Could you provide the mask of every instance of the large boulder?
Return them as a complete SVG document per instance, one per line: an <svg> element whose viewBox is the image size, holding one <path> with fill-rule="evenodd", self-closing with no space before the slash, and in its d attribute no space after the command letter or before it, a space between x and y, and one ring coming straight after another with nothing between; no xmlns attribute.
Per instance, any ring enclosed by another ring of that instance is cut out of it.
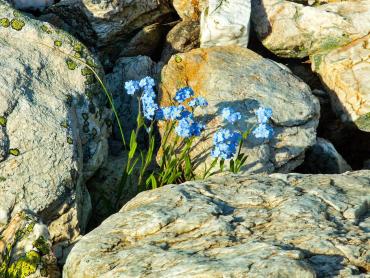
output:
<svg viewBox="0 0 370 278"><path fill-rule="evenodd" d="M89 179L106 159L108 146L107 142L108 128L105 122L112 117L106 108L106 99L88 64L101 74L99 63L82 44L70 35L47 24L30 18L13 9L4 0L0 1L0 111L0 227L7 224L9 219L21 210L29 210L38 215L49 228L54 243L72 240L84 231L90 212L90 199L84 183Z"/></svg>
<svg viewBox="0 0 370 278"><path fill-rule="evenodd" d="M210 163L211 159L209 154L213 143L213 134L218 128L227 126L221 118L221 112L224 107L231 107L240 112L243 116L239 126L243 131L249 129L257 123L253 112L260 106L269 107L273 110L272 124L275 130L275 137L268 141L262 141L251 135L243 148L243 152L248 154L247 164L241 171L266 172L271 172L275 171L286 172L293 170L303 162L305 150L316 142L316 128L318 124L319 112L319 104L307 85L284 68L273 62L264 58L245 48L235 46L215 47L204 49L196 49L187 53L174 55L162 71L162 88L161 106L169 106L177 90L182 87L189 86L193 88L197 95L205 97L209 103L208 107L196 110L196 116L208 126L202 137L196 144L192 152L198 173L204 170L204 162Z"/></svg>
<svg viewBox="0 0 370 278"><path fill-rule="evenodd" d="M333 108L343 122L355 122L358 128L364 131L370 132L370 34L343 47L335 49L328 53L317 53L312 55L312 69L319 73L323 82L327 87L330 93L332 105ZM368 29L370 32L370 24Z"/></svg>
<svg viewBox="0 0 370 278"><path fill-rule="evenodd" d="M237 0L229 1L209 0L207 7L203 9L201 16L201 36L200 34L201 47L221 46L232 45L238 45L244 47L248 47L250 26L251 6L251 0Z"/></svg>
<svg viewBox="0 0 370 278"><path fill-rule="evenodd" d="M171 185L155 190L142 193L125 205L120 212L107 219L97 228L81 239L72 250L67 260L63 273L65 278L100 277L298 277L353 277L370 270L368 246L370 242L367 234L370 222L367 213L370 200L370 170L339 175L311 175L289 174L230 176L204 181L189 182L181 185Z"/></svg>
<svg viewBox="0 0 370 278"><path fill-rule="evenodd" d="M49 11L59 16L75 29L83 38L93 43L95 38L95 43L99 46L104 46L131 36L136 31L141 29L154 23L160 22L166 19L173 9L169 0L143 0L139 1L123 0L104 0L100 1L90 0L63 0L50 8Z"/></svg>
<svg viewBox="0 0 370 278"><path fill-rule="evenodd" d="M284 57L302 58L319 51L335 48L367 35L370 29L370 4L368 0L333 1L333 3L318 5L314 7L288 1L272 0L258 0L253 2L253 9L252 18L256 32L266 48L278 55Z"/></svg>

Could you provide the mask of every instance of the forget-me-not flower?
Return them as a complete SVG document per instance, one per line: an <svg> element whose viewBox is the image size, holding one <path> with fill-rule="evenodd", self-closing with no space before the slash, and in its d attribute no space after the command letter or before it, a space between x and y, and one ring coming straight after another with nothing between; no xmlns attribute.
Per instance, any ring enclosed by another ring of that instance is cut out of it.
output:
<svg viewBox="0 0 370 278"><path fill-rule="evenodd" d="M269 108L259 107L259 109L255 111L255 113L257 117L258 122L262 124L267 123L270 118L271 118L273 113L271 108Z"/></svg>
<svg viewBox="0 0 370 278"><path fill-rule="evenodd" d="M175 100L179 103L181 103L193 96L194 96L194 91L189 87L185 87L178 90L174 99Z"/></svg>
<svg viewBox="0 0 370 278"><path fill-rule="evenodd" d="M237 150L237 146L238 146L242 137L240 133L232 131L228 129L219 129L214 135L214 147L212 151L211 152L212 157L216 157L224 159L231 159L235 154Z"/></svg>
<svg viewBox="0 0 370 278"><path fill-rule="evenodd" d="M178 136L185 138L188 138L194 136L200 136L205 126L202 124L194 121L194 119L192 115L187 116L189 117L185 117L180 120L179 121L177 126L175 130Z"/></svg>
<svg viewBox="0 0 370 278"><path fill-rule="evenodd" d="M241 114L240 112L236 112L231 108L227 107L222 110L222 117L230 123L234 124L237 121L241 119Z"/></svg>
<svg viewBox="0 0 370 278"><path fill-rule="evenodd" d="M128 95L132 95L136 93L140 88L139 83L138 81L131 80L126 82L125 81L125 86L126 92Z"/></svg>
<svg viewBox="0 0 370 278"><path fill-rule="evenodd" d="M208 103L205 98L201 97L198 97L193 99L188 103L189 107L204 107L208 106Z"/></svg>

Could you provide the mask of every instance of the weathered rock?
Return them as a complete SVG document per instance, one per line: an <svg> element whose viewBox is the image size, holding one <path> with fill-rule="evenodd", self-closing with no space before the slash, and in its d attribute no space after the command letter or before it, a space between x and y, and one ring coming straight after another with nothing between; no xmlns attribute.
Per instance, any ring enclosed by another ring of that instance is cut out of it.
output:
<svg viewBox="0 0 370 278"><path fill-rule="evenodd" d="M208 0L173 0L173 5L176 10L178 14L183 20L198 21L199 21L201 13L204 8L206 8Z"/></svg>
<svg viewBox="0 0 370 278"><path fill-rule="evenodd" d="M136 121L138 110L138 103L137 98L127 95L124 88L125 82L131 80L139 80L147 76L151 76L157 80L162 64L153 62L149 57L143 56L138 56L134 57L125 57L118 59L112 73L107 75L106 78L107 88L113 96L114 101L122 123L124 123L124 132L126 137L130 138L131 131L136 128ZM114 136L117 140L121 139L118 128L116 126L114 132Z"/></svg>
<svg viewBox="0 0 370 278"><path fill-rule="evenodd" d="M156 23L163 22L173 10L169 0L144 0L140 1L122 0L104 0L100 1L90 0L64 0L59 3L51 7L48 11L58 15L70 25L71 25L80 36L92 44L100 47L108 45L113 42L132 37L132 34L146 26ZM96 37L94 39L93 33Z"/></svg>
<svg viewBox="0 0 370 278"><path fill-rule="evenodd" d="M162 106L167 106L178 89L185 86L191 86L197 94L206 98L209 103L208 107L196 110L195 114L200 120L207 124L207 129L201 139L197 141L192 154L195 159L198 173L204 171L204 161L208 164L211 160L209 153L213 143L213 134L215 130L226 125L221 117L222 108L231 107L242 113L243 118L239 125L242 130L248 130L257 123L253 112L260 106L270 107L273 111L272 124L275 130L275 136L273 140L260 142L252 134L242 150L249 156L246 164L242 171L258 171L271 172L276 171L287 172L292 170L303 162L305 149L316 142L316 130L319 114L319 105L317 99L312 95L308 86L293 75L271 61L263 58L249 50L241 47L229 46L194 50L184 54L177 54L162 71L162 95L161 102Z"/></svg>
<svg viewBox="0 0 370 278"><path fill-rule="evenodd" d="M339 175L325 175L275 174L271 175L229 176L206 181L190 182L180 185L171 185L152 191L141 193L122 208L120 212L107 219L103 224L80 240L72 250L64 268L64 278L97 277L300 277L362 277L361 272L370 270L369 257L368 217L367 213L370 193L370 170Z"/></svg>
<svg viewBox="0 0 370 278"><path fill-rule="evenodd" d="M82 44L71 36L47 24L32 19L11 8L2 0L0 0L0 69L0 112L1 124L0 143L2 158L0 164L0 214L4 216L1 220L0 226L7 224L8 220L21 210L28 210L39 215L49 229L53 243L71 240L84 230L90 211L90 200L84 184L85 180L91 177L104 161L107 155L108 146L107 141L108 131L105 121L110 115L106 108L106 99L86 62L100 72L98 63ZM79 57L83 63L76 60L73 56Z"/></svg>
<svg viewBox="0 0 370 278"><path fill-rule="evenodd" d="M306 151L305 157L305 161L300 167L305 173L318 174L340 174L352 170L351 168L341 155L339 154L331 142L322 138L317 138L316 144Z"/></svg>
<svg viewBox="0 0 370 278"><path fill-rule="evenodd" d="M55 3L55 1L53 0L9 0L8 2L12 3L17 9L22 9L29 10L27 9L36 10L41 10L46 8L51 5Z"/></svg>
<svg viewBox="0 0 370 278"><path fill-rule="evenodd" d="M34 216L26 212L22 211L14 216L11 220L8 225L0 229L0 277L50 277L54 278L62 276L61 275L56 263L56 259L51 249L51 243L49 233L47 227Z"/></svg>
<svg viewBox="0 0 370 278"><path fill-rule="evenodd" d="M251 6L251 0L235 0L231 1L217 0L208 0L208 6L202 11L201 20L201 36L200 34L201 47L236 45L244 47L248 47L250 26Z"/></svg>
<svg viewBox="0 0 370 278"><path fill-rule="evenodd" d="M179 53L184 53L196 48L199 48L200 44L199 38L200 32L200 26L198 22L194 21L183 21L179 23L167 34L166 43L162 52L161 59L165 64L168 62L172 55Z"/></svg>
<svg viewBox="0 0 370 278"><path fill-rule="evenodd" d="M302 58L312 54L318 51L324 51L336 48L368 34L370 27L370 2L366 0L337 1L327 4L313 7L295 3L291 1L269 0L258 0L253 2L253 9L252 18L255 30L266 48L278 55L284 57Z"/></svg>
<svg viewBox="0 0 370 278"><path fill-rule="evenodd" d="M370 132L370 35L363 38L359 39L344 47L336 49L327 54L317 53L312 56L312 68L319 73L325 85L327 86L331 93L332 106L343 122L355 122L359 129Z"/></svg>

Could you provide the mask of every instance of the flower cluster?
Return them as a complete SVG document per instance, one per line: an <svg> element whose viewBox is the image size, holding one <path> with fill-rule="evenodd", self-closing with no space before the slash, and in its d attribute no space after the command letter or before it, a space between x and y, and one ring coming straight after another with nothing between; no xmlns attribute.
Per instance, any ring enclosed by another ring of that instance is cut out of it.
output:
<svg viewBox="0 0 370 278"><path fill-rule="evenodd" d="M176 132L180 137L187 138L194 136L200 136L205 127L204 125L195 121L192 114L190 114L186 117L181 118L179 121L178 125L175 129Z"/></svg>
<svg viewBox="0 0 370 278"><path fill-rule="evenodd" d="M236 112L231 108L227 107L222 110L222 117L230 123L233 124L239 120L241 119L241 114L240 112Z"/></svg>
<svg viewBox="0 0 370 278"><path fill-rule="evenodd" d="M125 88L128 95L134 95L137 91L142 90L141 103L142 104L144 117L149 120L179 121L175 131L180 137L187 138L194 136L199 136L205 127L204 125L195 121L193 113L187 110L185 106L181 104L188 99L193 98L189 101L188 106L192 108L200 107L204 107L208 105L208 102L203 97L191 98L194 96L194 91L189 87L185 87L178 90L174 99L180 105L177 106L159 107L155 101L156 95L154 90L155 82L151 77L146 77L139 81L135 81L131 80L125 83Z"/></svg>
<svg viewBox="0 0 370 278"><path fill-rule="evenodd" d="M228 129L220 129L215 133L214 138L214 147L212 151L211 150L211 155L216 158L217 157L224 159L231 159L235 154L240 141L242 138L241 134L239 132L235 132Z"/></svg>
<svg viewBox="0 0 370 278"><path fill-rule="evenodd" d="M267 123L272 116L272 110L269 108L260 107L255 113L257 117L258 125L252 132L253 134L256 138L267 139L271 138L274 134L274 132L273 128L269 125Z"/></svg>

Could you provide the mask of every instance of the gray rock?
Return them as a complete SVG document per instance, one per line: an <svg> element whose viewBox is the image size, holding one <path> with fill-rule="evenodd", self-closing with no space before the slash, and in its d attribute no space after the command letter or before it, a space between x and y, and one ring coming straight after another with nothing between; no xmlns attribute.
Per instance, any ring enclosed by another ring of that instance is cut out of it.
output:
<svg viewBox="0 0 370 278"><path fill-rule="evenodd" d="M365 231L370 193L370 171L361 171L340 175L311 175L289 174L230 176L202 181L189 182L181 185L171 185L155 190L142 193L125 205L120 212L105 220L102 225L82 238L72 250L64 267L63 273L65 278L98 277L297 277L365 277L361 272L370 270L369 257L369 237Z"/></svg>
<svg viewBox="0 0 370 278"><path fill-rule="evenodd" d="M201 47L203 47L237 45L244 47L248 47L250 26L251 6L251 0L235 0L231 1L217 0L209 0L207 7L203 9L200 22L201 24L201 36L200 34Z"/></svg>
<svg viewBox="0 0 370 278"><path fill-rule="evenodd" d="M109 45L113 42L119 41L125 38L130 38L132 34L146 26L164 21L169 14L174 11L170 4L170 1L166 0L161 1L153 0L132 1L130 0L104 0L100 1L90 0L63 0L57 4L52 6L48 11L56 14L66 21L70 25L72 26L79 35L92 44L100 47Z"/></svg>
<svg viewBox="0 0 370 278"><path fill-rule="evenodd" d="M86 48L72 36L54 28L49 24L34 20L13 9L1 0L0 9L1 26L0 31L0 118L2 122L0 136L0 210L1 220L0 227L7 224L8 220L21 210L28 210L39 215L49 229L53 243L72 240L83 232L91 209L89 195L85 187L85 180L89 179L106 159L108 146L107 142L108 132L105 120L111 116L105 107L106 99L92 73L86 65L87 63L94 67L97 72L102 73L99 64ZM77 60L72 56L78 56L81 61Z"/></svg>
<svg viewBox="0 0 370 278"><path fill-rule="evenodd" d="M305 150L316 143L316 128L318 124L319 112L319 104L308 86L285 69L245 48L234 46L227 47L216 47L201 49L196 49L184 54L178 54L162 69L161 87L162 91L161 106L169 106L177 90L188 85L193 88L196 94L204 97L208 100L209 106L195 111L195 115L201 121L207 124L207 128L200 140L197 140L191 154L197 167L195 171L200 175L204 170L204 163L210 164L213 159L210 156L210 151L213 145L213 133L221 127L235 128L225 123L221 116L222 108L229 107L242 113L243 117L239 124L239 128L245 131L255 126L256 122L254 112L259 106L269 107L273 110L272 125L276 131L273 139L268 141L262 141L251 135L243 148L243 152L248 155L247 163L241 170L245 172L288 172L294 169L303 162ZM163 124L160 130L164 130Z"/></svg>
<svg viewBox="0 0 370 278"><path fill-rule="evenodd" d="M305 162L299 167L307 173L318 174L318 173L325 174L339 174L343 173L347 171L351 171L352 169L344 159L337 151L332 143L322 138L317 138L317 143L307 151L305 155Z"/></svg>
<svg viewBox="0 0 370 278"><path fill-rule="evenodd" d="M42 10L55 3L55 0L9 0L8 2L12 3L17 9L26 10L30 9L33 10Z"/></svg>
<svg viewBox="0 0 370 278"><path fill-rule="evenodd" d="M252 1L253 7L252 20L257 34L267 49L282 57L302 58L317 52L325 51L345 45L352 41L367 35L370 29L370 4L368 0L331 1L327 4L318 5L313 7L295 3L301 1L260 0Z"/></svg>

